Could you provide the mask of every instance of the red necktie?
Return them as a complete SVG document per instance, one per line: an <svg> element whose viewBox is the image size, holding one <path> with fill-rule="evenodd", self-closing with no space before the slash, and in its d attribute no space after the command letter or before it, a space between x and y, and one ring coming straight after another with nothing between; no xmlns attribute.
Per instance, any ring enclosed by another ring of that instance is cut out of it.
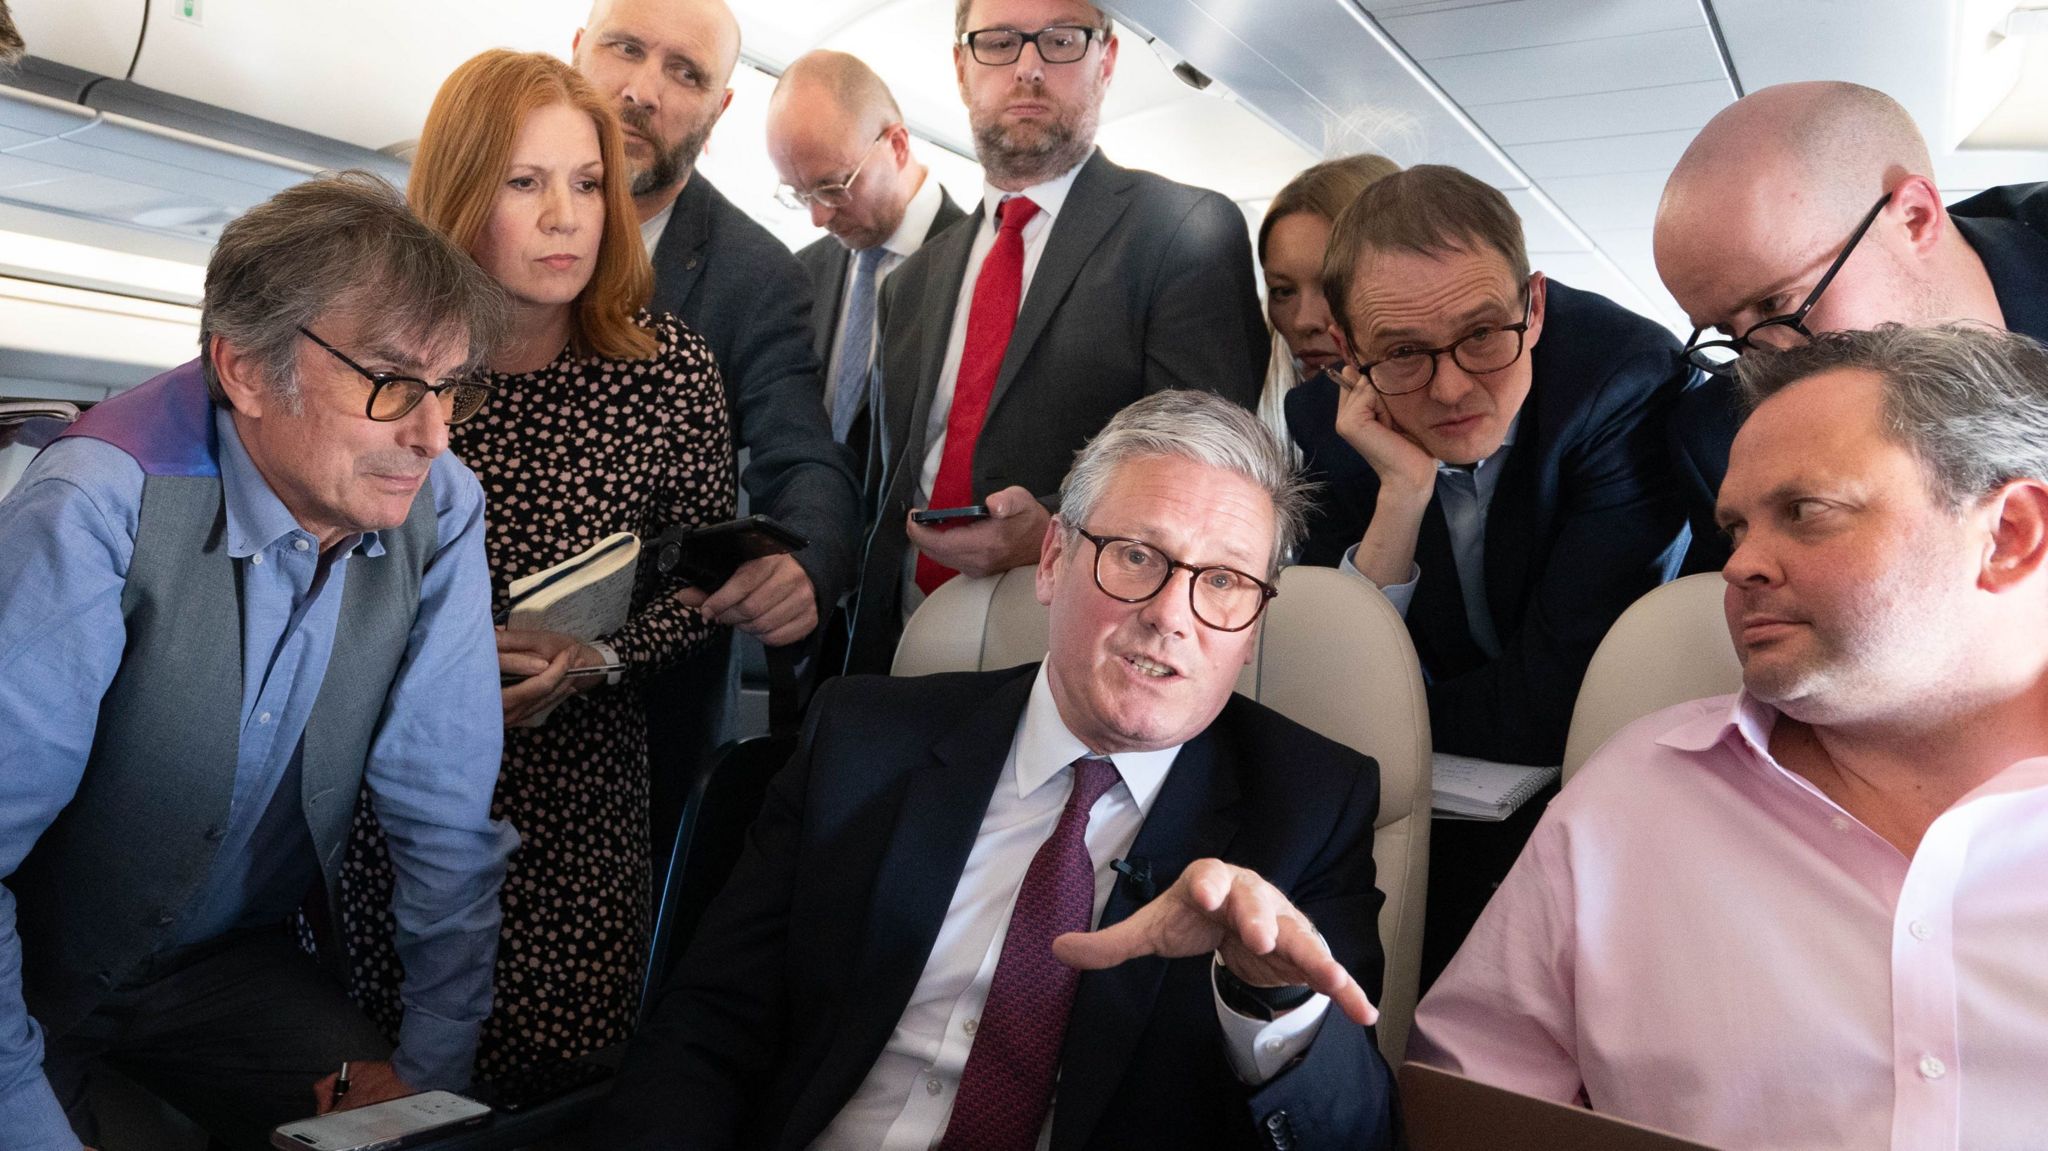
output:
<svg viewBox="0 0 2048 1151"><path fill-rule="evenodd" d="M1094 866L1084 839L1091 807L1120 777L1109 760L1085 757L1074 762L1073 787L1055 829L1035 855L1024 878L962 1077L959 1092L939 1151L1033 1151L1052 1100L1060 1054L1080 974L1054 957L1050 945L1058 935L1091 928L1096 890Z"/></svg>
<svg viewBox="0 0 2048 1151"><path fill-rule="evenodd" d="M999 231L979 273L971 300L966 336L947 422L946 440L928 506L936 509L965 506L975 502L972 481L973 452L1015 324L1022 293L1023 249L1021 230L1040 209L1032 200L1018 195L998 204ZM958 573L919 554L914 578L926 595Z"/></svg>

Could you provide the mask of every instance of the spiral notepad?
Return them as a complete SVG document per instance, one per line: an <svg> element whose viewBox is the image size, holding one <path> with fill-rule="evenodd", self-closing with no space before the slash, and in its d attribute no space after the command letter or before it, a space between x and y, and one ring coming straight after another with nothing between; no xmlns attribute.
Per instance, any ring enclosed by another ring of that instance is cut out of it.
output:
<svg viewBox="0 0 2048 1151"><path fill-rule="evenodd" d="M1432 755L1432 809L1435 814L1459 818L1493 821L1502 821L1559 775L1559 766L1539 767L1500 763L1441 752Z"/></svg>

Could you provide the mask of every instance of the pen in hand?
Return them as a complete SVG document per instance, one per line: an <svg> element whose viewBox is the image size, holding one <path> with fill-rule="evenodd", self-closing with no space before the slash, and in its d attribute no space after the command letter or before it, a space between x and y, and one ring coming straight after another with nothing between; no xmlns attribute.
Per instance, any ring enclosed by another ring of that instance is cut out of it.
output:
<svg viewBox="0 0 2048 1151"><path fill-rule="evenodd" d="M338 1107L350 1089L349 1068L349 1061L343 1061L341 1065L332 1090L331 1099L331 1105Z"/></svg>

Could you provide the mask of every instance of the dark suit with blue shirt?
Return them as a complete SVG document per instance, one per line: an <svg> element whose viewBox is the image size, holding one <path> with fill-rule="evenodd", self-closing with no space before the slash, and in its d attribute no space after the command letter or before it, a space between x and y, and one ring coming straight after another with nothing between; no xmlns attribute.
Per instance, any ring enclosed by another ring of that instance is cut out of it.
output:
<svg viewBox="0 0 2048 1151"><path fill-rule="evenodd" d="M1532 350L1533 381L1484 522L1485 586L1501 654L1491 659L1472 638L1440 495L1432 497L1415 549L1421 577L1405 619L1427 676L1432 738L1436 749L1508 762L1558 764L1581 678L1594 650L1616 617L1638 597L1672 577L1679 561L1684 521L1663 439L1666 417L1689 373L1669 330L1602 297L1550 280L1543 334ZM1335 431L1338 385L1321 375L1290 392L1285 412L1311 478L1325 485L1316 500L1302 562L1334 566L1364 536L1380 487L1372 467Z"/></svg>

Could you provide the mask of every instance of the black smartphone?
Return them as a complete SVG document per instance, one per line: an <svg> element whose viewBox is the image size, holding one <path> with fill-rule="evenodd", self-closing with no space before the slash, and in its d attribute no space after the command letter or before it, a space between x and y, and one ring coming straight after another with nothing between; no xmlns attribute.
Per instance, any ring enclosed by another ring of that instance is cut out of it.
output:
<svg viewBox="0 0 2048 1151"><path fill-rule="evenodd" d="M694 528L680 527L664 532L650 544L659 573L679 575L691 585L709 589L723 584L743 564L756 558L797 552L808 546L810 540L766 515L757 514L736 520Z"/></svg>
<svg viewBox="0 0 2048 1151"><path fill-rule="evenodd" d="M911 513L912 522L923 524L930 524L952 522L970 522L987 518L990 513L984 504L975 504L960 507L919 509Z"/></svg>

